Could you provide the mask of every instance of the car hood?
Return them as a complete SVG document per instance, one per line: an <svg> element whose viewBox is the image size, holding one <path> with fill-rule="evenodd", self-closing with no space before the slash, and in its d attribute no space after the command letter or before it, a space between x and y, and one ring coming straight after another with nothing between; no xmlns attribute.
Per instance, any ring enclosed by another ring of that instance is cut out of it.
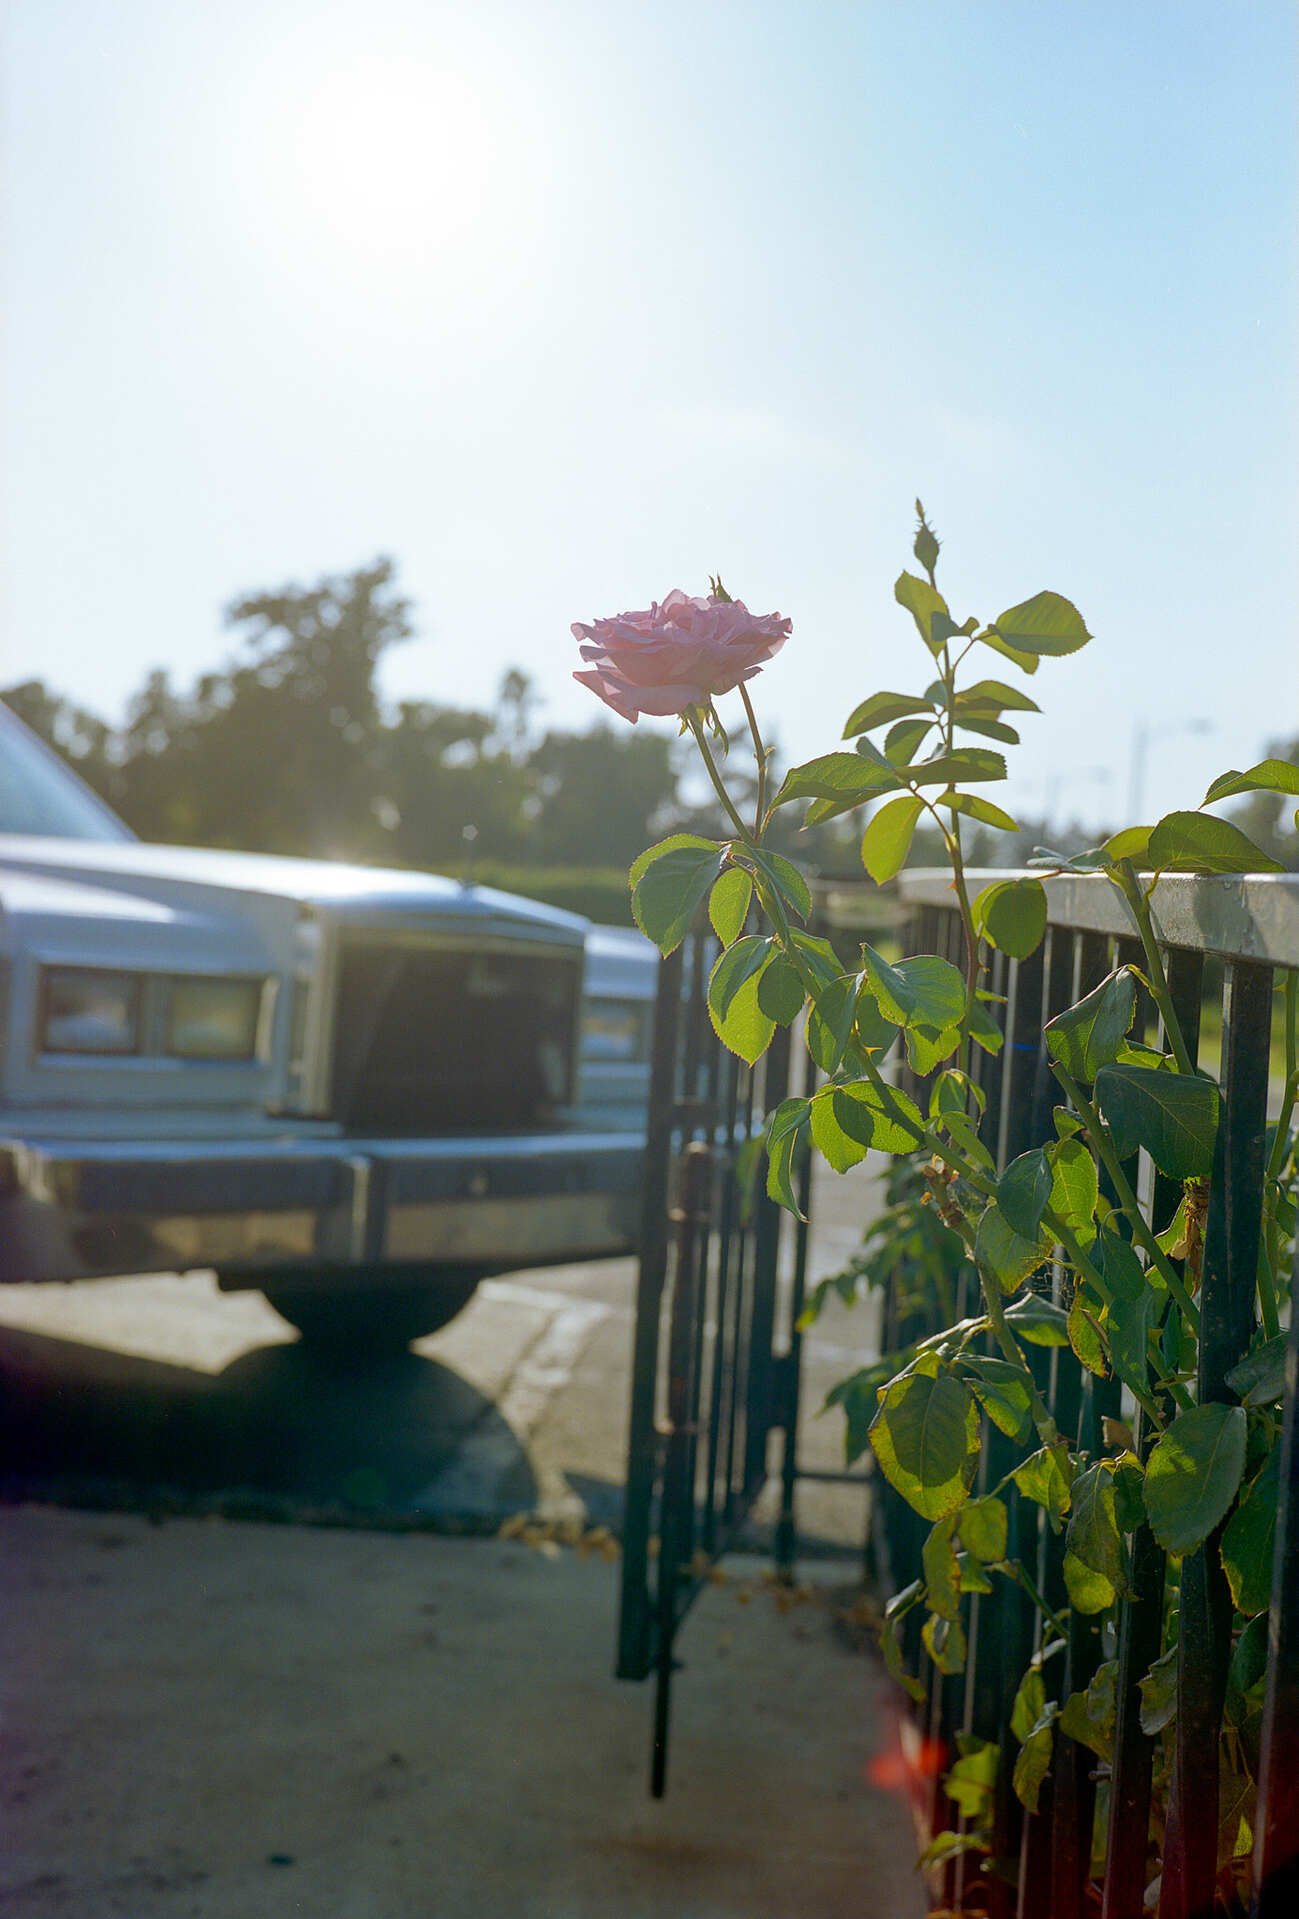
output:
<svg viewBox="0 0 1299 1919"><path fill-rule="evenodd" d="M488 933L494 931L581 947L588 922L575 915L474 884L422 873L279 856L132 842L80 841L0 835L0 868L76 883L79 887L171 905L183 900L196 908L218 908L221 895L241 895L246 903L289 904L314 910L325 917L397 926L434 920L445 930Z"/></svg>

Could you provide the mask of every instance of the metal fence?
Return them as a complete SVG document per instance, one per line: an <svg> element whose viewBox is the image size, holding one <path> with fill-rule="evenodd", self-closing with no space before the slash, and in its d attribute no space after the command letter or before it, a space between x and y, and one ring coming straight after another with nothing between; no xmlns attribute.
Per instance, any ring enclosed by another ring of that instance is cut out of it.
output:
<svg viewBox="0 0 1299 1919"><path fill-rule="evenodd" d="M768 1434L781 1420L775 1343L780 1212L764 1194L758 1139L763 1115L785 1095L790 1069L789 1035L782 1033L758 1068L749 1068L722 1047L708 1019L705 987L718 948L709 935L698 932L661 964L656 1005L634 1343L617 1675L656 1680L651 1788L656 1797L665 1789L672 1678L677 1630L717 1559L733 1545L767 1479ZM747 1154L754 1178L745 1180Z"/></svg>
<svg viewBox="0 0 1299 1919"><path fill-rule="evenodd" d="M917 1614L903 1653L929 1688L918 1715L932 1751L950 1750L959 1732L1000 1744L992 1839L993 1858L1019 1870L981 1877L976 1895L994 1916L1021 1919L1140 1919L1151 1874L1154 1740L1141 1729L1139 1683L1161 1651L1167 1567L1162 1548L1145 1525L1134 1534L1130 1593L1119 1604L1116 1648L1103 1645L1101 1619L1070 1612L1062 1697L1086 1686L1106 1655L1117 1657L1117 1715L1101 1868L1093 1866L1099 1765L1092 1751L1060 1735L1036 1815L1024 1814L1012 1790L1012 1698L1042 1632L1036 1608L1008 1581L966 1599L969 1654L963 1674L941 1678L920 1653ZM1226 1379L1253 1337L1274 994L1278 971L1299 969L1299 878L1169 878L1158 883L1152 902L1176 1010L1189 1044L1220 1073L1222 1112L1208 1206L1200 1311L1199 1399L1237 1403ZM1122 900L1104 879L1050 880L1047 939L1030 959L1017 963L998 956L990 986L1003 996L1005 1047L977 1065L999 1167L1052 1137L1051 1110L1057 1099L1041 1036L1042 1024L1139 952ZM1180 1565L1175 1751L1163 1834L1159 1919L1198 1919L1216 1908L1220 1731L1232 1649L1232 1604L1216 1546L1221 1528ZM1295 1431L1299 1315L1291 1320L1268 1674L1253 1825L1259 1919L1299 1914L1299 1441ZM1102 1417L1120 1412L1118 1383L1094 1378L1064 1347L1044 1356L1040 1383L1058 1425L1081 1446L1100 1451ZM911 918L907 949L959 958L961 933L947 876L911 874L901 884ZM926 1523L878 1480L874 1544L886 1584L898 1590L918 1574ZM1009 1555L1034 1568L1046 1599L1064 1609L1063 1540L1045 1527L1043 1511L1011 1489ZM885 1309L889 1345L939 1327L917 1323L915 1300L900 1281ZM1148 1175L1142 1185L1157 1230L1169 1219L1182 1189ZM1007 1439L993 1429L986 1438L982 1485L994 1485L1014 1462ZM944 1898L956 1904L973 1893L973 1872L957 1858L945 1870ZM937 1777L932 1783L931 1831L954 1823ZM1148 1003L1137 1018L1153 1034L1156 1012Z"/></svg>

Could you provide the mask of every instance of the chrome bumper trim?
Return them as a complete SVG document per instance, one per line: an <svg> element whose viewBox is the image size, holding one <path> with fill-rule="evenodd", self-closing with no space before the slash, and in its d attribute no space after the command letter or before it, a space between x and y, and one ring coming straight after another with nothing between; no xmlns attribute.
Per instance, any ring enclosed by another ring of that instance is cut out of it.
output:
<svg viewBox="0 0 1299 1919"><path fill-rule="evenodd" d="M0 1143L0 1282L59 1280L214 1266L237 1273L326 1265L359 1267L414 1260L506 1269L631 1252L637 1231L643 1141L635 1135L582 1133L464 1140L321 1139L267 1142L197 1140L164 1144L112 1140Z"/></svg>

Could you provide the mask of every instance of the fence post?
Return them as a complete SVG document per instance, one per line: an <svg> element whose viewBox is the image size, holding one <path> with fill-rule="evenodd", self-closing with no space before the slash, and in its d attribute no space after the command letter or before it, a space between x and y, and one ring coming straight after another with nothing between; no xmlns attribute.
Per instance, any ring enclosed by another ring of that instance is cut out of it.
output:
<svg viewBox="0 0 1299 1919"><path fill-rule="evenodd" d="M1287 1346L1285 1409L1281 1443L1280 1492L1269 1625L1268 1668L1261 1744L1254 1863L1255 1900L1252 1919L1291 1919L1299 1909L1299 1313L1292 1310ZM1292 1280L1292 1301L1299 1297L1299 1252L1297 1248Z"/></svg>
<svg viewBox="0 0 1299 1919"><path fill-rule="evenodd" d="M1229 966L1224 997L1223 1095L1212 1180L1200 1306L1199 1402L1237 1402L1225 1376L1245 1352L1252 1332L1260 1230L1272 998L1272 968L1236 961ZM1232 1604L1218 1549L1225 1519L1201 1546L1183 1560L1180 1586L1176 1742L1158 1919L1207 1919L1214 1907L1218 1836L1218 1745L1231 1643Z"/></svg>

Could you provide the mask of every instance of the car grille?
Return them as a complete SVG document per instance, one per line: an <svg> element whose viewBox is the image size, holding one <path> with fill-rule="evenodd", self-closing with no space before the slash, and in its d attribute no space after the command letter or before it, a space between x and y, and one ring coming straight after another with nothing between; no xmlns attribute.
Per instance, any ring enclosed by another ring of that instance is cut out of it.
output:
<svg viewBox="0 0 1299 1919"><path fill-rule="evenodd" d="M465 946L354 939L345 942L340 956L331 1111L350 1130L446 1135L527 1131L556 1124L560 1109L572 1098L576 1028L581 985L581 954L547 948Z"/></svg>

